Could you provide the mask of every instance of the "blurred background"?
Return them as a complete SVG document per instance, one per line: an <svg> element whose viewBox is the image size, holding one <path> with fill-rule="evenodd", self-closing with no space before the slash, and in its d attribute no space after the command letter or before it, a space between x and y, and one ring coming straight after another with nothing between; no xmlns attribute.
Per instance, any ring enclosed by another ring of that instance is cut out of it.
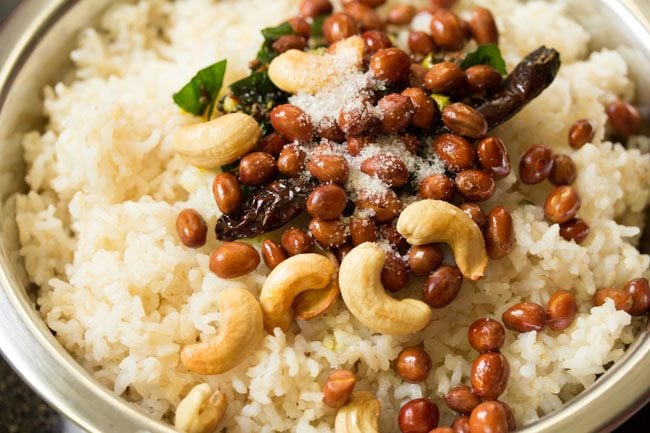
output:
<svg viewBox="0 0 650 433"><path fill-rule="evenodd" d="M78 429L62 419L59 415L39 398L13 371L10 366L5 363L4 359L0 358L0 433L81 433ZM649 404L614 433L642 433L650 431L650 406ZM0 24L6 19L20 0L0 0ZM650 388L650 372L647 384Z"/></svg>

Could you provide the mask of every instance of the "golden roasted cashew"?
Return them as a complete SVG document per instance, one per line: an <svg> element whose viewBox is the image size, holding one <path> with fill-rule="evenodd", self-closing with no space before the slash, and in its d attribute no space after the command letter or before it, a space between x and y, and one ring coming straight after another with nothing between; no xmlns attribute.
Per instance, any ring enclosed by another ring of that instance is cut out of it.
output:
<svg viewBox="0 0 650 433"><path fill-rule="evenodd" d="M261 130L256 120L249 115L242 113L230 113L210 121L186 126L179 131L174 138L174 147L177 153L187 162L197 167L207 169L217 168L236 161L255 147L261 135Z"/></svg>
<svg viewBox="0 0 650 433"><path fill-rule="evenodd" d="M206 382L195 386L185 398L181 401L176 410L174 426L178 429L186 433L212 433L221 419L223 418L227 408L227 400L226 396L218 391L213 392L211 387Z"/></svg>
<svg viewBox="0 0 650 433"><path fill-rule="evenodd" d="M289 93L295 94L301 92L313 94L325 87L341 80L347 72L361 69L365 46L362 38L358 36L353 36L339 42L333 47L334 54L319 54L295 50L289 50L273 59L269 66L268 72L270 80L279 88Z"/></svg>
<svg viewBox="0 0 650 433"><path fill-rule="evenodd" d="M335 420L335 433L379 433L378 420L381 410L380 402L370 393L365 391L360 391L353 394L349 403L338 410Z"/></svg>
<svg viewBox="0 0 650 433"><path fill-rule="evenodd" d="M412 203L403 210L397 222L397 231L412 245L421 245L436 242L445 242L452 248L457 265L464 276L471 280L478 280L483 276L488 260L483 236L477 225L470 217L457 207L445 201L428 199Z"/></svg>
<svg viewBox="0 0 650 433"><path fill-rule="evenodd" d="M261 343L263 336L263 321L260 306L256 298L249 291L239 288L227 288L221 294L219 300L219 308L221 315L219 333L211 341L187 345L181 350L181 361L187 369L200 374L210 375L222 373L231 369L246 359Z"/></svg>
<svg viewBox="0 0 650 433"><path fill-rule="evenodd" d="M332 285L337 285L336 267L327 257L312 253L295 255L280 263L268 276L261 290L260 300L264 321L264 326L268 332L272 332L274 328L278 327L285 331L289 328L292 319L291 308L295 297L304 291L316 289L330 290Z"/></svg>
<svg viewBox="0 0 650 433"><path fill-rule="evenodd" d="M313 320L323 315L335 304L339 297L340 293L337 277L334 280L335 284L331 284L325 289L308 290L297 295L292 304L292 308L294 316L298 320L306 321ZM332 252L325 254L334 265L338 273L339 262Z"/></svg>
<svg viewBox="0 0 650 433"><path fill-rule="evenodd" d="M406 335L418 332L430 322L431 310L427 304L414 299L397 300L386 293L381 282L381 274L385 259L385 251L376 244L367 242L360 245L351 250L342 261L339 273L339 284L342 296L349 310L357 319L374 332L391 335Z"/></svg>

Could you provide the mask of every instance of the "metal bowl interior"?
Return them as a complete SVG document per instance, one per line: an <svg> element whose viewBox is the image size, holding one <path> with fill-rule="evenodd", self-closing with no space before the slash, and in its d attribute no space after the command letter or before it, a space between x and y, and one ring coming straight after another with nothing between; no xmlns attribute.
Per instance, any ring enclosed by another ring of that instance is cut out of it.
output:
<svg viewBox="0 0 650 433"><path fill-rule="evenodd" d="M96 382L66 351L57 341L41 319L34 307L33 296L17 253L18 243L13 217L13 207L11 201L0 210L0 345L6 358L32 387L51 404L83 428L91 432L175 432L174 428L150 418L137 406L126 402ZM43 125L41 94L43 86L62 80L71 65L68 54L72 48L78 31L94 23L102 10L110 4L110 0L24 0L0 34L0 204L15 192L25 190L21 143L22 134ZM593 432L610 431L650 399L647 373L650 369L650 329L646 326L624 356L588 389L558 412L550 414L521 431L529 433L547 431ZM647 122L650 118L650 28L650 3L645 0L572 0L569 4L570 13L593 34L593 48L608 47L617 49L626 57L633 78L637 84L638 101ZM646 237L643 242L645 249L650 251L650 238Z"/></svg>

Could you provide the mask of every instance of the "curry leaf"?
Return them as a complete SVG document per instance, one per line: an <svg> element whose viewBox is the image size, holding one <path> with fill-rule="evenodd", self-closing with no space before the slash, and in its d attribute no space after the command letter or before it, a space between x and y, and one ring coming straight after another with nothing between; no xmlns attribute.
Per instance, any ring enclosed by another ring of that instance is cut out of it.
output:
<svg viewBox="0 0 650 433"><path fill-rule="evenodd" d="M293 34L293 29L289 23L286 22L275 27L264 28L261 32L264 37L264 41L257 55L257 61L258 59L262 66L268 64L277 55L272 47L273 42L274 42L282 36Z"/></svg>
<svg viewBox="0 0 650 433"><path fill-rule="evenodd" d="M201 115L208 110L207 115L208 119L211 118L217 98L223 84L227 64L227 60L223 60L201 70L178 92L173 95L173 99L176 104L187 112L197 115Z"/></svg>
<svg viewBox="0 0 650 433"><path fill-rule="evenodd" d="M447 106L451 104L451 100L449 96L442 95L440 94L435 94L435 93L430 95L430 98L437 104L439 111L441 111Z"/></svg>
<svg viewBox="0 0 650 433"><path fill-rule="evenodd" d="M500 74L505 75L507 74L505 62L497 45L491 44L486 44L478 47L475 51L468 53L462 62L461 67L465 69L475 65L484 64L491 66L497 70Z"/></svg>
<svg viewBox="0 0 650 433"><path fill-rule="evenodd" d="M311 37L314 38L320 38L324 37L323 30L323 26L324 22L327 17L327 15L320 15L315 17L314 17L312 22L311 29Z"/></svg>

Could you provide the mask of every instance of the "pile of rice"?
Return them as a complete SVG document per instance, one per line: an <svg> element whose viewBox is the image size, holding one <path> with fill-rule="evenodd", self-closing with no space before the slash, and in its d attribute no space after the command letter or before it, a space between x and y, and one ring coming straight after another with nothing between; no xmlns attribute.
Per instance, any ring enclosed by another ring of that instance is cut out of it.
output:
<svg viewBox="0 0 650 433"><path fill-rule="evenodd" d="M216 303L223 288L242 287L257 295L269 269L262 264L255 273L233 280L221 280L208 270L208 255L218 244L212 235L204 247L195 251L182 246L175 231L175 217L184 207L196 208L212 227L219 215L211 193L212 172L203 172L186 164L173 153L172 137L180 127L198 120L178 110L170 98L197 70L225 57L228 61L227 83L243 76L261 41L260 28L281 22L297 12L297 0L180 0L141 0L135 5L116 4L107 11L97 28L83 31L71 56L75 63L74 80L46 89L44 107L49 122L44 132L31 132L23 140L30 192L15 199L22 254L31 280L40 286L37 304L45 321L68 351L103 384L146 409L154 417L169 418L183 396L196 384L205 381L228 395L229 407L222 425L230 432L332 432L335 410L322 405L321 385L329 372L336 367L357 367L357 390L370 390L382 403L381 427L383 432L396 432L399 406L413 398L432 397L443 410L443 423L453 419L440 399L452 385L469 382L469 368L476 354L466 342L467 325L480 316L496 317L517 301L528 300L545 305L552 292L563 288L575 294L581 310L573 325L564 332L508 332L503 352L511 364L511 379L502 400L511 405L520 426L556 409L592 383L606 365L621 358L638 325L627 313L616 310L611 302L591 308L591 295L602 286L622 287L629 279L648 275L649 258L636 249L650 190L650 157L639 150L650 146L648 137L633 137L628 148L604 140L606 118L604 104L616 98L631 100L635 95L625 62L616 51L588 52L589 33L563 14L562 3L479 0L461 2L460 14L477 4L490 8L496 14L509 69L530 51L544 44L561 51L563 65L553 85L510 122L495 131L506 142L514 168L527 147L540 142L575 159L579 173L576 185L584 201L578 216L591 224L591 234L581 246L561 239L558 226L546 222L540 205L552 187L547 182L534 186L517 185L514 171L498 183L498 193L481 207L488 210L499 202L513 211L516 247L508 257L490 263L485 278L475 284L466 280L457 299L445 309L433 310L433 320L420 334L409 337L376 336L352 317L341 301L325 316L314 321L295 323L287 334L276 330L246 363L220 376L203 377L186 371L178 359L182 345L214 337L220 324ZM402 348L422 342L431 356L434 368L426 383L405 384L390 366ZM567 146L568 127L579 118L591 119L598 126L594 142L576 151ZM413 26L427 26L426 17L419 16Z"/></svg>

